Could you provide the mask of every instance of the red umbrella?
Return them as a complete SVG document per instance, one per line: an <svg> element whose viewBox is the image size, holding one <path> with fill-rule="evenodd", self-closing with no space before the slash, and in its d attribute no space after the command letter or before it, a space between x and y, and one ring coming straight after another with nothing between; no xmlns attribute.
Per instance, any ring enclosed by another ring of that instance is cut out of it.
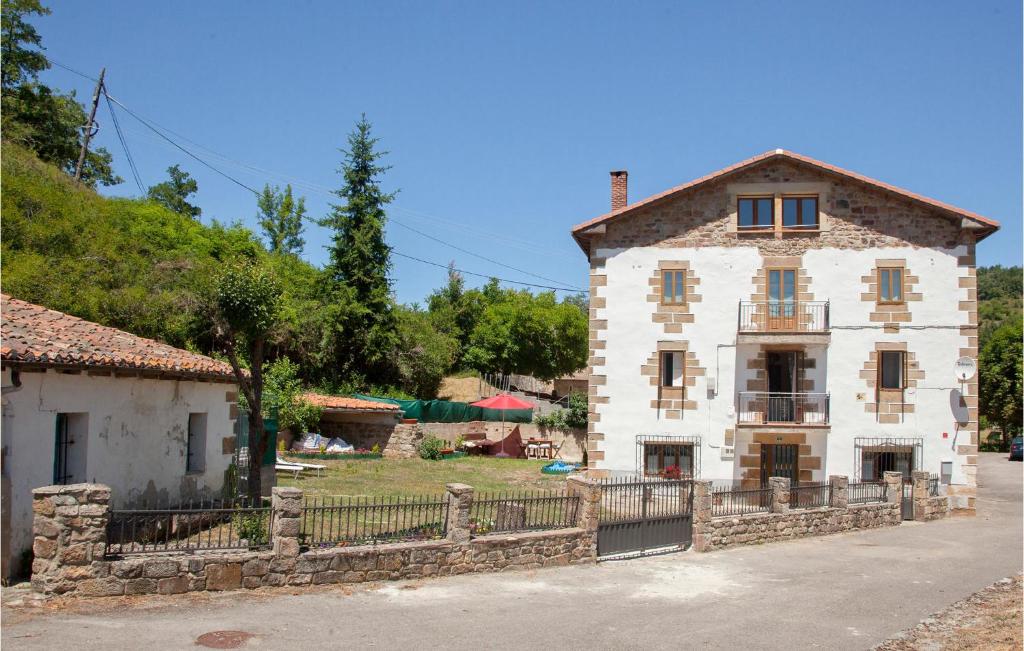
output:
<svg viewBox="0 0 1024 651"><path fill-rule="evenodd" d="M510 409L533 409L535 405L510 395L504 394L500 394L495 396L477 401L470 404L473 406L490 409L496 409L502 411L502 444L501 455L508 456L504 449L504 411Z"/></svg>

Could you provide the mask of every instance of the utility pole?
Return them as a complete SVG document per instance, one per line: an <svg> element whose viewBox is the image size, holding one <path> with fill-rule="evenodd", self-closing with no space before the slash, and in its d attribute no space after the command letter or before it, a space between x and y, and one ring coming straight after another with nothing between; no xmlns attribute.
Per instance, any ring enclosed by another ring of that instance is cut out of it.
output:
<svg viewBox="0 0 1024 651"><path fill-rule="evenodd" d="M102 68L97 83L96 89L93 96L92 104L85 130L83 134L82 143L74 177L75 181L80 181L83 167L90 140L94 133L93 128L95 116L97 109L104 82L105 68Z"/></svg>

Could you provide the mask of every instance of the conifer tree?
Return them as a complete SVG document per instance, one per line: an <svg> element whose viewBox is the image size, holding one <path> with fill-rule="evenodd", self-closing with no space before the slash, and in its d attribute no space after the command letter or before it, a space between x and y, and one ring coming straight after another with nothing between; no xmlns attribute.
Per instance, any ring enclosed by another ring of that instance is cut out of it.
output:
<svg viewBox="0 0 1024 651"><path fill-rule="evenodd" d="M296 255L301 254L305 243L301 235L304 229L302 222L305 215L305 198L294 199L291 186L287 185L283 193L276 187L272 189L267 183L257 201L259 212L257 218L266 238L270 252Z"/></svg>

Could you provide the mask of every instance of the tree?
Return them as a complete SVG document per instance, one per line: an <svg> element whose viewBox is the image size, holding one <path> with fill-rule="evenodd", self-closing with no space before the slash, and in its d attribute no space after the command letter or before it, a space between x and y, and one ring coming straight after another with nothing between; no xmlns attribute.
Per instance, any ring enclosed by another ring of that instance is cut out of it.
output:
<svg viewBox="0 0 1024 651"><path fill-rule="evenodd" d="M390 270L390 249L384 241L386 214L384 208L396 195L383 192L378 179L389 168L378 163L386 153L375 149L379 140L371 136L371 126L364 115L348 138L349 150L342 150L344 160L339 171L344 179L344 186L333 193L344 202L332 205L332 213L318 223L333 230L329 262L324 271L325 293L332 306L328 317L327 346L339 372L362 378L372 384L388 384L395 378L396 368L393 357L398 341L388 274Z"/></svg>
<svg viewBox="0 0 1024 651"><path fill-rule="evenodd" d="M457 338L436 328L429 313L405 306L397 306L396 312L399 342L397 358L399 381L402 390L420 399L435 398L446 373L451 368L458 346Z"/></svg>
<svg viewBox="0 0 1024 651"><path fill-rule="evenodd" d="M298 376L299 366L287 358L280 358L266 367L263 400L263 413L267 418L276 415L279 429L289 429L298 434L308 431L314 431L318 426L323 409L305 399L302 383Z"/></svg>
<svg viewBox="0 0 1024 651"><path fill-rule="evenodd" d="M236 379L248 406L249 435L248 446L248 473L247 496L258 501L261 491L261 463L268 444L263 421L264 358L267 339L274 328L279 317L281 288L276 279L262 266L249 260L242 260L228 265L217 279L215 306L217 334L235 374ZM243 368L243 352L248 360L248 373Z"/></svg>
<svg viewBox="0 0 1024 651"><path fill-rule="evenodd" d="M31 15L46 16L51 12L36 0L3 0L0 18L0 114L4 139L31 148L42 160L56 165L69 174L74 171L80 151L83 125L87 122L86 111L72 93L66 95L58 93L38 81L38 73L50 67L42 50L41 37L27 19ZM97 184L115 185L124 181L113 173L111 165L112 157L103 147L87 152L82 171L82 182L91 187Z"/></svg>
<svg viewBox="0 0 1024 651"><path fill-rule="evenodd" d="M305 200L302 196L296 201L293 197L292 188L288 184L282 193L278 187L272 188L267 183L258 199L258 221L264 233L269 250L274 253L299 255L302 251L305 243L301 235L304 229L302 222L305 215Z"/></svg>
<svg viewBox="0 0 1024 651"><path fill-rule="evenodd" d="M200 208L191 204L187 201L190 196L198 191L198 183L177 164L167 168L169 180L157 184L149 188L147 194L148 198L183 216L198 219L202 212Z"/></svg>
<svg viewBox="0 0 1024 651"><path fill-rule="evenodd" d="M1022 340L1024 329L1019 323L1002 326L993 333L980 352L979 357L979 412L991 422L998 425L1002 430L1004 443L1022 431L1022 408L1021 397L1024 393L1024 373L1022 373Z"/></svg>

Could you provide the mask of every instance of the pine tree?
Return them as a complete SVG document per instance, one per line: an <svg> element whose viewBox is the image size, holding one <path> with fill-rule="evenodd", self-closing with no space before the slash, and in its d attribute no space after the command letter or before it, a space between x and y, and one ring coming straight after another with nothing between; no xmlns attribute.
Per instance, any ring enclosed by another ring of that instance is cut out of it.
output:
<svg viewBox="0 0 1024 651"><path fill-rule="evenodd" d="M395 193L384 193L379 184L379 177L390 168L378 163L388 153L374 149L380 140L371 136L371 125L364 115L348 138L349 150L342 150L344 160L340 169L344 182L343 187L333 193L343 201L332 205L332 213L318 223L333 230L330 260L324 271L324 279L333 307L329 315L328 349L339 371L356 384L384 386L397 379L393 353L398 341L390 284L390 249L383 239L386 220L385 206L393 200Z"/></svg>
<svg viewBox="0 0 1024 651"><path fill-rule="evenodd" d="M267 184L258 199L259 214L257 218L267 240L268 246L271 252L296 255L301 254L305 243L301 235L304 229L302 222L305 215L305 197L294 200L291 186L287 185L283 193L278 187L272 188Z"/></svg>

